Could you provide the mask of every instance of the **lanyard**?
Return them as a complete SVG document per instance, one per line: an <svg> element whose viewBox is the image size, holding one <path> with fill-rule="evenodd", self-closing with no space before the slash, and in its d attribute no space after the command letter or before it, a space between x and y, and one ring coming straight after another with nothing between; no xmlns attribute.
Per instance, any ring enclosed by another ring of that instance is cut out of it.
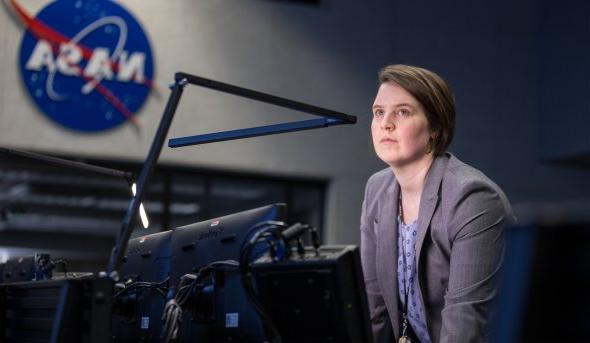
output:
<svg viewBox="0 0 590 343"><path fill-rule="evenodd" d="M409 324L408 319L408 311L409 291L409 287L406 281L406 272L407 266L405 246L403 236L402 239L402 249L403 269L403 278L404 296L405 300L403 305L402 314L403 319L402 323L401 334L399 338L398 343L411 343L410 339L407 335L407 329ZM401 188L400 190L398 202L398 206L400 218L400 224L403 224L403 218L402 195ZM402 236L401 235L401 229L402 228L398 227L398 235Z"/></svg>

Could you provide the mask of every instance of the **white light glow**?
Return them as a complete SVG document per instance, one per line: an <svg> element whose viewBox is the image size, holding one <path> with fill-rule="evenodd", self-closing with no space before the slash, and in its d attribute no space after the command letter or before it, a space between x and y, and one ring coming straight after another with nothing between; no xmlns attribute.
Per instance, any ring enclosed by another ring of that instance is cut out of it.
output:
<svg viewBox="0 0 590 343"><path fill-rule="evenodd" d="M10 254L8 250L6 249L0 249L0 263L4 263L10 258Z"/></svg>
<svg viewBox="0 0 590 343"><path fill-rule="evenodd" d="M139 211L140 209L140 217L144 228L147 229L149 226L149 221L147 215L147 214L143 205L143 203L141 203L140 206ZM136 183L133 183L132 186L132 192L135 197L136 194Z"/></svg>

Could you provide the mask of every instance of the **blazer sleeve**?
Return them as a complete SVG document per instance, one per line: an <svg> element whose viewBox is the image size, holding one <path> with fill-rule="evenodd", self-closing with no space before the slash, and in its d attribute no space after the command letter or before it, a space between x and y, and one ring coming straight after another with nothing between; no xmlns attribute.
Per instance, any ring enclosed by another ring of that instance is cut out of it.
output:
<svg viewBox="0 0 590 343"><path fill-rule="evenodd" d="M491 303L497 293L497 281L503 257L504 247L504 226L513 219L507 199L489 183L475 181L462 186L450 204L448 233L451 244L449 279L442 312L442 323L440 337L440 342L483 342L487 340L487 325Z"/></svg>
<svg viewBox="0 0 590 343"><path fill-rule="evenodd" d="M375 233L375 218L369 215L367 208L369 202L371 202L369 196L369 184L368 182L365 191L365 197L363 201L360 227L361 237L361 259L368 302L370 317L372 328L374 342L391 342L394 340L392 326L384 300L377 280L376 259L376 253L377 247Z"/></svg>

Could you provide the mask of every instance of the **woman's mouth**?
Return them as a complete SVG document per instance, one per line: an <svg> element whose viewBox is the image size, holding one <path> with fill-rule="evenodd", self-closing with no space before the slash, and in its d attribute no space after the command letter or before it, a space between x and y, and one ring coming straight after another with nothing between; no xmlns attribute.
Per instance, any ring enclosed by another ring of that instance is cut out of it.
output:
<svg viewBox="0 0 590 343"><path fill-rule="evenodd" d="M397 143L397 140L396 140L389 138L382 138L380 141L380 143L388 144L393 143Z"/></svg>

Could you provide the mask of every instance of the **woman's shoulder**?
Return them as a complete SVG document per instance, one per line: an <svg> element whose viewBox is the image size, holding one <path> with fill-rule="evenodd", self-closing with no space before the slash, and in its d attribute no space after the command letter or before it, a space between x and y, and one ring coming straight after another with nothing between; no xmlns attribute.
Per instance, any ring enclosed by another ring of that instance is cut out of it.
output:
<svg viewBox="0 0 590 343"><path fill-rule="evenodd" d="M499 186L480 170L462 161L452 154L448 154L448 161L444 176L443 177L443 184L450 189L454 189L458 191L475 187L485 189L487 188L496 192L503 193Z"/></svg>
<svg viewBox="0 0 590 343"><path fill-rule="evenodd" d="M480 170L463 162L453 155L450 155L443 179L442 186L443 201L448 208L460 212L465 209L465 214L485 209L490 210L496 209L500 213L507 214L509 218L513 217L510 203L507 197L500 187Z"/></svg>
<svg viewBox="0 0 590 343"><path fill-rule="evenodd" d="M395 177L391 169L391 168L388 167L376 172L370 176L367 182L367 184L377 184L389 182L394 181Z"/></svg>
<svg viewBox="0 0 590 343"><path fill-rule="evenodd" d="M391 191L394 184L395 178L392 170L388 167L377 172L372 175L368 180L366 184L365 195L367 197L374 197L378 196L384 192Z"/></svg>

